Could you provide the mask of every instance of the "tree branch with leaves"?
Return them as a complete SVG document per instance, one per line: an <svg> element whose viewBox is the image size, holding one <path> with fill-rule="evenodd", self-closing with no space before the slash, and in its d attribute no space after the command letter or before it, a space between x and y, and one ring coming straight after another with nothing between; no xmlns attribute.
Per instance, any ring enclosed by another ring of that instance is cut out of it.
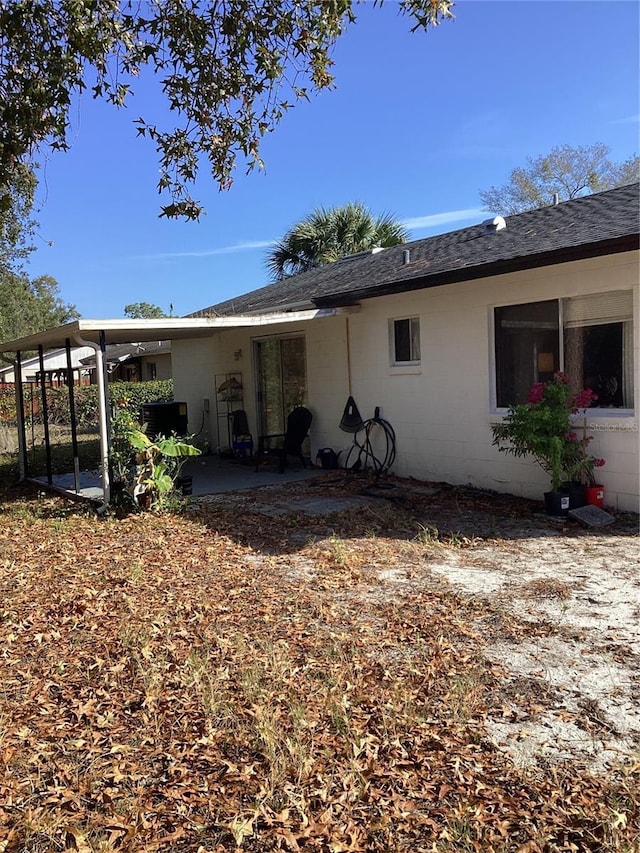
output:
<svg viewBox="0 0 640 853"><path fill-rule="evenodd" d="M131 319L160 319L168 316L161 307L149 302L138 302L124 305L124 316Z"/></svg>
<svg viewBox="0 0 640 853"><path fill-rule="evenodd" d="M75 98L90 87L93 96L118 107L131 103L139 76L151 71L171 112L173 128L140 116L136 121L138 134L154 142L160 163L159 192L170 199L161 206L161 216L197 219L203 208L189 193L202 161L207 161L211 176L222 190L230 186L240 158L249 170L262 167L260 144L295 102L333 86L331 48L355 17L352 0L326 0L317 3L298 0L135 0L94 0L90 4L73 0L0 0L0 188L18 164L29 163L39 148L69 149L70 109ZM453 16L451 0L400 0L399 9L413 19L414 29L431 27Z"/></svg>
<svg viewBox="0 0 640 853"><path fill-rule="evenodd" d="M15 270L20 268L22 262L32 249L32 237L36 224L32 216L32 211L37 180L32 168L20 162L6 177L4 184L0 185L0 265Z"/></svg>

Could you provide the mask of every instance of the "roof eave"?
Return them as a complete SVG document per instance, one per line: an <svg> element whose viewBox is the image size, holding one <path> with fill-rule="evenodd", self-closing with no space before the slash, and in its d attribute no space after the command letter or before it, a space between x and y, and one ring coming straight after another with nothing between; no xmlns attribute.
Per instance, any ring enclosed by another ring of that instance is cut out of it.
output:
<svg viewBox="0 0 640 853"><path fill-rule="evenodd" d="M130 343L134 341L172 340L189 339L207 336L214 332L235 328L258 328L285 323L304 322L334 316L344 310L335 308L321 309L314 306L311 310L284 312L275 311L258 315L229 315L211 318L172 318L161 320L80 319L71 323L18 339L0 344L0 353L35 350L41 345L45 349L62 346L68 338L74 345L97 345L102 338L106 344Z"/></svg>

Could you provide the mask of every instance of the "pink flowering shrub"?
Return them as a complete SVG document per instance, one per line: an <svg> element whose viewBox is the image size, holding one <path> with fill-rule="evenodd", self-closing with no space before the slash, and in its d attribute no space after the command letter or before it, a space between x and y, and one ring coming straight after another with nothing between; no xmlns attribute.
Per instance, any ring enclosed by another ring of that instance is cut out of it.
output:
<svg viewBox="0 0 640 853"><path fill-rule="evenodd" d="M594 469L604 465L604 459L595 459L586 452L591 436L579 437L573 428L572 416L591 405L598 397L590 388L574 393L565 374L559 372L547 383L535 383L528 394L527 402L510 407L503 422L492 427L493 443L499 450L521 457L531 455L550 476L552 491L558 491L564 481L579 480L583 482L594 482Z"/></svg>
<svg viewBox="0 0 640 853"><path fill-rule="evenodd" d="M537 404L541 402L544 396L545 387L546 383L538 382L533 385L529 392L527 400L528 403Z"/></svg>

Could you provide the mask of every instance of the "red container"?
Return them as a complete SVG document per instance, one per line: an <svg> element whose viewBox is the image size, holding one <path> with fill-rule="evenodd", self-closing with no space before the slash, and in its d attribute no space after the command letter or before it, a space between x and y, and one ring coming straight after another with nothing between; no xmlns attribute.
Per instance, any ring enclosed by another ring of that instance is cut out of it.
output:
<svg viewBox="0 0 640 853"><path fill-rule="evenodd" d="M587 486L585 490L585 496L587 504L603 507L604 501L604 489L602 485L595 485L593 486Z"/></svg>

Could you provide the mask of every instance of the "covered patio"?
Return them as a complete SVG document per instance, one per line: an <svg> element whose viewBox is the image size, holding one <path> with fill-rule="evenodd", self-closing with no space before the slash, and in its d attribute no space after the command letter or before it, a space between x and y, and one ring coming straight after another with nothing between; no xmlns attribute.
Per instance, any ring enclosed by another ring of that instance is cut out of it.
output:
<svg viewBox="0 0 640 853"><path fill-rule="evenodd" d="M56 348L66 349L68 376L72 375L71 352L74 347L92 347L96 357L96 379L98 402L98 428L100 447L99 470L97 474L81 470L75 421L74 391L73 382L68 382L73 454L72 470L62 475L54 474L51 462L51 442L47 410L46 387L43 370L40 386L44 431L43 439L46 457L46 476L33 477L28 464L23 382L19 381L15 384L18 439L19 476L21 480L31 480L77 498L86 499L105 505L111 501L111 490L109 458L110 411L106 364L106 350L108 345L159 340L187 340L207 337L224 329L261 328L287 323L296 323L351 313L350 308L328 308L261 314L188 318L164 318L160 320L97 320L81 319L59 327L0 344L0 359L14 367L16 378L21 376L20 366L25 354L35 351L43 364L45 351ZM194 490L196 494L268 485L313 475L311 471L293 469L282 475L267 469L256 472L251 468L226 462L216 457L199 457L189 462L194 471ZM216 367L213 363L210 372L215 373Z"/></svg>

